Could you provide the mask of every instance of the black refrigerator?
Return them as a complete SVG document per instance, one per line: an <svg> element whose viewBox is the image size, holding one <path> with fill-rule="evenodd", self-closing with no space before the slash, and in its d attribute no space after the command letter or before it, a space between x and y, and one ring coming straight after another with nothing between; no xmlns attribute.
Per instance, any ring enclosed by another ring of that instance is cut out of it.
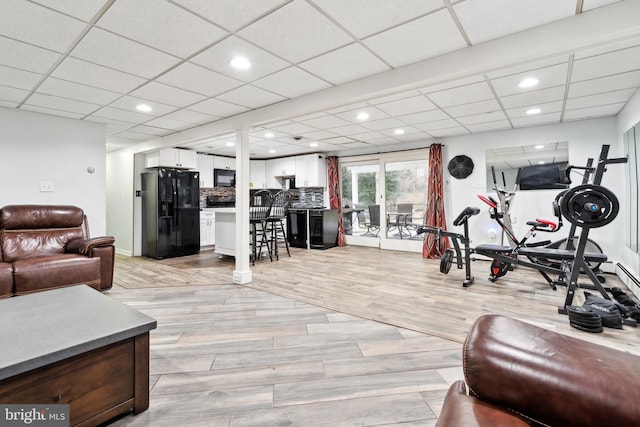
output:
<svg viewBox="0 0 640 427"><path fill-rule="evenodd" d="M143 256L159 259L171 257L195 254L200 251L199 190L199 176L197 172L166 168L160 168L142 173L142 252Z"/></svg>

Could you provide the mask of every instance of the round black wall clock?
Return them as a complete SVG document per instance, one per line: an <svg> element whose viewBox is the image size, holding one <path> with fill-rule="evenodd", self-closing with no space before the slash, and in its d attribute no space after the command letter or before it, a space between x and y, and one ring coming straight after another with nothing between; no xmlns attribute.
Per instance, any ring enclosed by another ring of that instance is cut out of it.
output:
<svg viewBox="0 0 640 427"><path fill-rule="evenodd" d="M468 156L464 155L459 155L450 160L448 166L448 170L451 176L457 179L463 179L469 176L472 172L474 167L474 163Z"/></svg>

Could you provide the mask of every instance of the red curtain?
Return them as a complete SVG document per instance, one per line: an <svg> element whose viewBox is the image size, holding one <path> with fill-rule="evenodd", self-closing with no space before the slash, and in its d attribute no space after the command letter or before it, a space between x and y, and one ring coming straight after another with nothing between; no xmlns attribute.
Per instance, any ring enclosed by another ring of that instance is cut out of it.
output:
<svg viewBox="0 0 640 427"><path fill-rule="evenodd" d="M431 144L429 152L429 172L427 196L427 208L425 221L427 226L439 227L446 231L446 221L444 209L443 167L442 162L442 144ZM448 238L442 238L438 241L435 234L429 233L425 233L424 241L422 251L423 258L432 258L442 256L445 250L450 247Z"/></svg>
<svg viewBox="0 0 640 427"><path fill-rule="evenodd" d="M328 156L328 183L330 208L338 208L338 246L345 246L345 236L343 224L341 188L339 176L338 159L336 156Z"/></svg>

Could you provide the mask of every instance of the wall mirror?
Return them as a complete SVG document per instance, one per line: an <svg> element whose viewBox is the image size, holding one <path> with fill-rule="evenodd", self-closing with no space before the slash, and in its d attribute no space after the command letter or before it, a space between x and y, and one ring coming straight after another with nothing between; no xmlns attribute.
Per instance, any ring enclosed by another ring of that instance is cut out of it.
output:
<svg viewBox="0 0 640 427"><path fill-rule="evenodd" d="M564 170L568 161L568 142L564 141L513 147L504 147L485 150L486 174L486 186L488 193L496 186L511 191L551 188L556 189L569 187L561 182L564 180ZM494 174L496 183L494 185Z"/></svg>

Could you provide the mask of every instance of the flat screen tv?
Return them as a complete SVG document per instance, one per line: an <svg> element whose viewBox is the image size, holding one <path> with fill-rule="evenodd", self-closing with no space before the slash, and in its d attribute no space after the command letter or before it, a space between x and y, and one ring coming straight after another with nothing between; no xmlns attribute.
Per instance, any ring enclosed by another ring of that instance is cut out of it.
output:
<svg viewBox="0 0 640 427"><path fill-rule="evenodd" d="M225 169L214 169L214 187L235 187L235 170Z"/></svg>
<svg viewBox="0 0 640 427"><path fill-rule="evenodd" d="M516 180L519 190L555 189L565 189L569 187L569 182L566 177L565 173L567 166L567 162L554 163L535 165L519 168Z"/></svg>

